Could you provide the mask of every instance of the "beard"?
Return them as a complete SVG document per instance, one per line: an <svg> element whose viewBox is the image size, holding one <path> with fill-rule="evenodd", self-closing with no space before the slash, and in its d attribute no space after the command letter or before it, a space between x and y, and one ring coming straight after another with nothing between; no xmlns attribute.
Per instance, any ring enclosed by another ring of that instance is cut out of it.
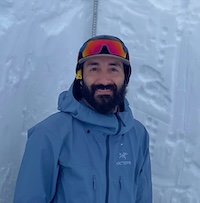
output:
<svg viewBox="0 0 200 203"><path fill-rule="evenodd" d="M126 93L126 86L128 86L124 83L118 90L117 87L115 84L105 85L100 84L98 85L91 85L91 88L88 87L83 80L82 89L82 98L86 100L88 104L92 107L98 112L103 114L107 114L112 113L116 110L116 108L121 106L123 104L125 95ZM102 95L97 95L95 98L95 94L96 90L110 90L114 93L111 95L106 95L108 94Z"/></svg>

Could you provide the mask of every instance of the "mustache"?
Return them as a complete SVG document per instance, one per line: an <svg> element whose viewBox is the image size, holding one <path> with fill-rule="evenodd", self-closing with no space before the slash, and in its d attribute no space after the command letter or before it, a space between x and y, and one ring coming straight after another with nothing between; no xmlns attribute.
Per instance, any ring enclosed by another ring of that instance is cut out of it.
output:
<svg viewBox="0 0 200 203"><path fill-rule="evenodd" d="M100 89L103 90L108 90L106 89L114 91L117 89L117 86L114 84L105 85L101 84L97 84L99 85L92 85L91 87L92 91L95 91Z"/></svg>

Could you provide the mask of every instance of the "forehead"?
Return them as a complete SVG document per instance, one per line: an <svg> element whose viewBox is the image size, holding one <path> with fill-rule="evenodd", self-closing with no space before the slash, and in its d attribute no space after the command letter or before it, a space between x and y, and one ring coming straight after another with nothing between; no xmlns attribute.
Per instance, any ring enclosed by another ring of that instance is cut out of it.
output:
<svg viewBox="0 0 200 203"><path fill-rule="evenodd" d="M111 56L104 56L100 55L102 56L94 56L89 58L85 61L84 65L87 65L91 63L116 63L121 65L122 67L123 65L123 64L121 60L119 58Z"/></svg>

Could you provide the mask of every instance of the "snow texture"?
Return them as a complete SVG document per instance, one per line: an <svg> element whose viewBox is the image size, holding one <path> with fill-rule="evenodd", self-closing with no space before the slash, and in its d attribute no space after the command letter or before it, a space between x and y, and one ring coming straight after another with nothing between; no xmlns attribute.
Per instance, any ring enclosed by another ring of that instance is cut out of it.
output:
<svg viewBox="0 0 200 203"><path fill-rule="evenodd" d="M200 124L200 42L200 0L194 0L139 0L109 0L99 1L97 27L97 34L111 34L120 37L129 48L133 70L127 96L135 117L145 125L150 135L150 147L152 166L154 203L200 203L200 158L199 154L200 142L199 130ZM0 7L0 149L0 203L12 203L16 180L26 141L27 131L30 127L56 111L58 94L63 90L68 89L74 78L77 55L79 49L83 42L92 35L93 0L80 0L36 1L32 0L28 1L0 0Z"/></svg>

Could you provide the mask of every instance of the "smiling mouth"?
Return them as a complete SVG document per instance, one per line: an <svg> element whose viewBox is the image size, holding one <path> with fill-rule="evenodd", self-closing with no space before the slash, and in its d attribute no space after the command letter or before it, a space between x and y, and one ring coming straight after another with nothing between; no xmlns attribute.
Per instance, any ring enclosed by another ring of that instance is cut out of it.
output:
<svg viewBox="0 0 200 203"><path fill-rule="evenodd" d="M113 90L109 89L97 89L95 92L95 94L100 95L112 95L113 94Z"/></svg>

